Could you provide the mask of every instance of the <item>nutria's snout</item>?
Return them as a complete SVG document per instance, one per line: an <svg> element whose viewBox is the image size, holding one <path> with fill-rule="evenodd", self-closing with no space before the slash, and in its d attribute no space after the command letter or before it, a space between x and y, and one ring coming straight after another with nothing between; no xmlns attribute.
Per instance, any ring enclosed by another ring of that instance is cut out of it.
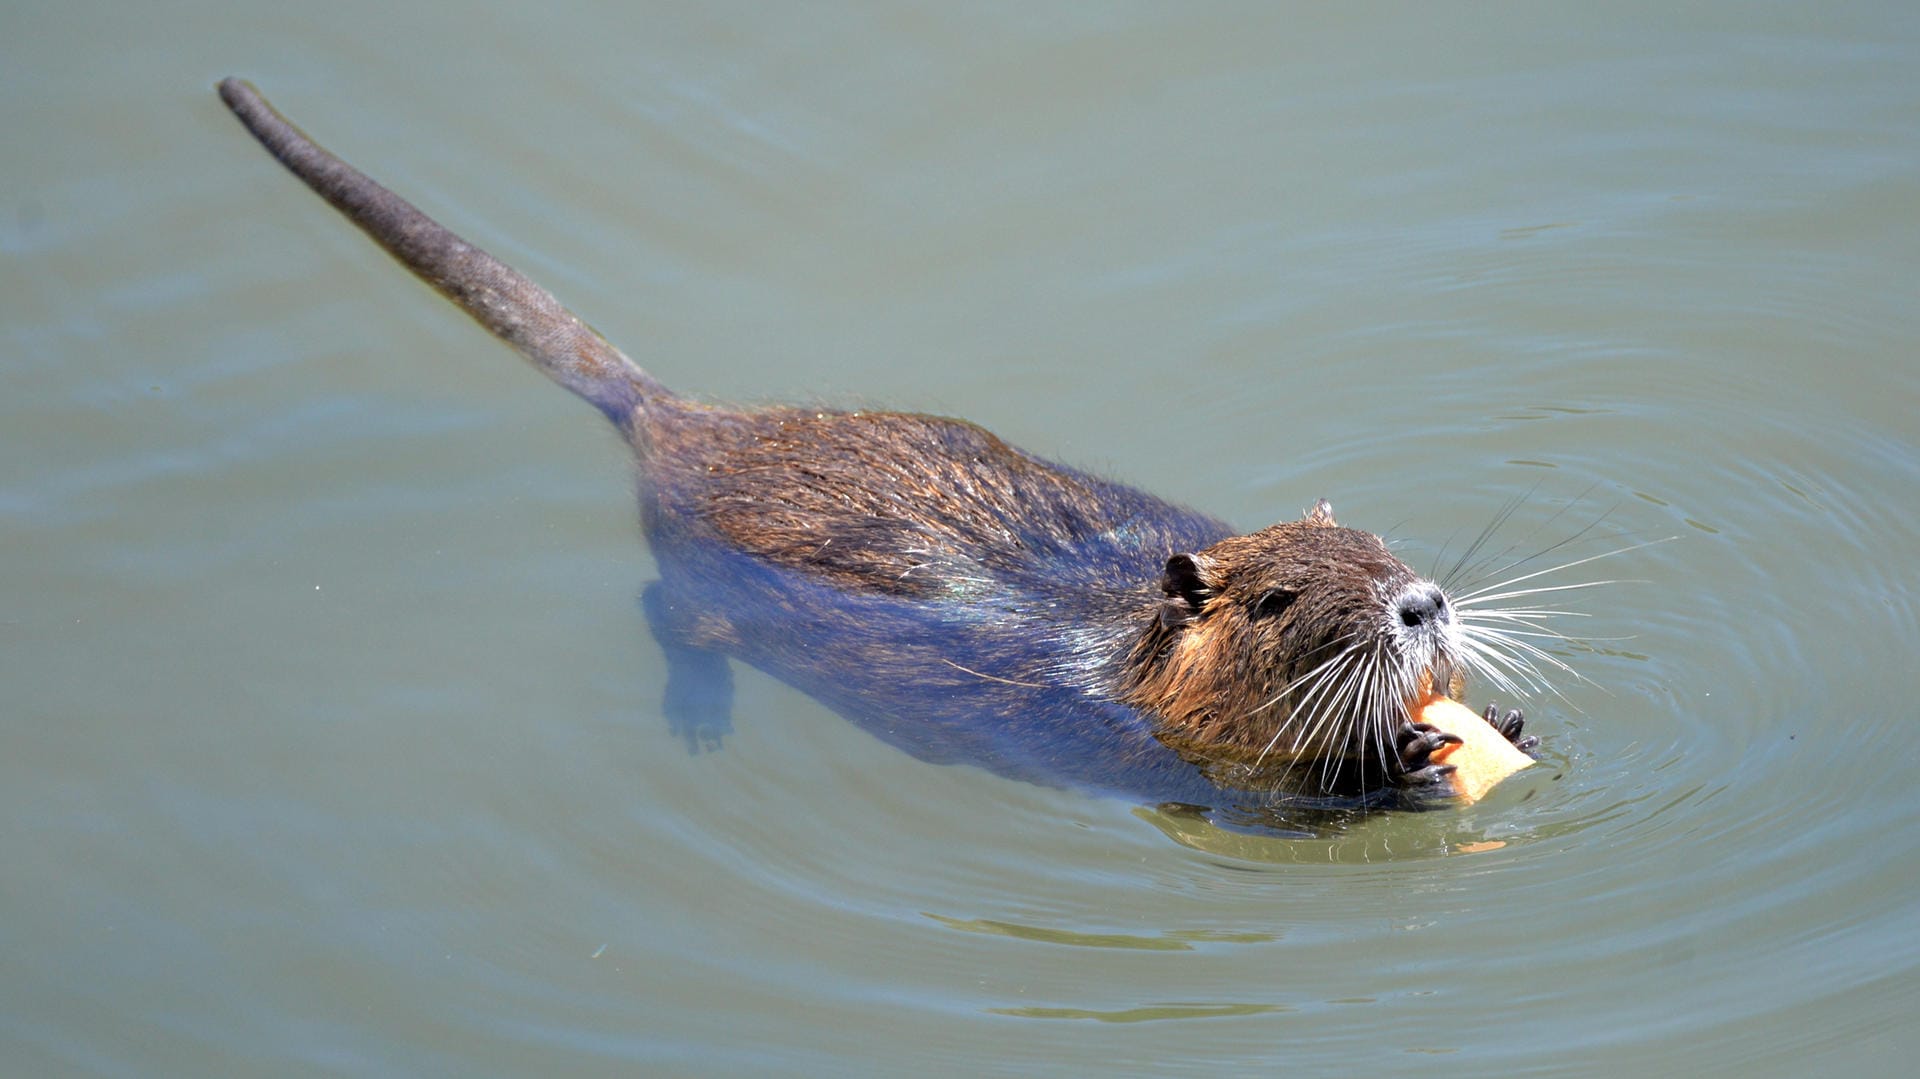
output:
<svg viewBox="0 0 1920 1079"><path fill-rule="evenodd" d="M1418 580L1400 590L1392 602L1392 609L1402 627L1410 634L1429 634L1442 632L1452 620L1451 608L1447 596L1437 585L1425 580Z"/></svg>
<svg viewBox="0 0 1920 1079"><path fill-rule="evenodd" d="M1410 709L1432 693L1452 694L1463 687L1460 672L1462 647L1460 623L1451 600L1436 583L1418 578L1399 589L1387 603L1387 624L1402 670L1414 672L1411 680L1399 679L1401 686L1412 686L1412 695L1402 702Z"/></svg>

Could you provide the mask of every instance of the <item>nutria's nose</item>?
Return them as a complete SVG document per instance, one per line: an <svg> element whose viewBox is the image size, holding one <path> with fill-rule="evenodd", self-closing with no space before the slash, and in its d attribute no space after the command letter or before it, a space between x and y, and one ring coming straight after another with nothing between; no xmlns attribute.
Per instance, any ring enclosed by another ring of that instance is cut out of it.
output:
<svg viewBox="0 0 1920 1079"><path fill-rule="evenodd" d="M1437 626L1446 622L1450 616L1447 597L1437 586L1427 582L1418 582L1404 589L1395 602L1395 610L1402 625L1412 629Z"/></svg>

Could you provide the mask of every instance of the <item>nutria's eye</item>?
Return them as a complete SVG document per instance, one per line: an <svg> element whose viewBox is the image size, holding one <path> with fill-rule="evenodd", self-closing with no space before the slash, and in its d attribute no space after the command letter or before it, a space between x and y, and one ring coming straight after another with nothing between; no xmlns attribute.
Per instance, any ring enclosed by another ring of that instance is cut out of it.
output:
<svg viewBox="0 0 1920 1079"><path fill-rule="evenodd" d="M1266 618L1275 616L1286 610L1295 598L1295 593L1284 589L1274 589L1263 594L1254 607L1253 614L1254 618Z"/></svg>

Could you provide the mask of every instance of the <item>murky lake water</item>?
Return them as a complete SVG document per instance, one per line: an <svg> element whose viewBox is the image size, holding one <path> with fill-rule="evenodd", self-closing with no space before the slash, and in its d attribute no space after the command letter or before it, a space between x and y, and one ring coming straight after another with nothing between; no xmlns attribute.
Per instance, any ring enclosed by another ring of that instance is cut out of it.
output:
<svg viewBox="0 0 1920 1079"><path fill-rule="evenodd" d="M0 16L0 261L1 615L0 1071L33 1074L832 1074L1903 1073L1920 1047L1920 912L1910 694L1920 616L1920 22L1909 3L1846 6L1520 7L1460 16L1338 8L562 6L541 11L346 4L275 14L250 5L75 6ZM773 681L742 671L734 732L723 751L689 757L659 714L662 663L635 599L653 571L634 519L625 452L607 426L405 275L262 154L211 93L226 73L246 74L311 133L552 288L672 386L716 398L874 404L969 416L1026 448L1106 472L1253 528L1331 497L1345 523L1386 533L1423 569L1524 495L1503 536L1539 548L1598 520L1598 546L1680 537L1570 574L1632 580L1575 597L1589 645L1555 649L1587 678L1525 703L1549 765L1475 809L1371 818L1317 840L1227 836L1145 808L917 762Z"/></svg>

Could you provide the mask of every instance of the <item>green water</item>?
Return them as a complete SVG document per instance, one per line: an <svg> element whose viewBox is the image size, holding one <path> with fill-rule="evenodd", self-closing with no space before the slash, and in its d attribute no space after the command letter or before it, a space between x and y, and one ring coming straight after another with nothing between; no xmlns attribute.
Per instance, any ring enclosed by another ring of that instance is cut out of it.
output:
<svg viewBox="0 0 1920 1079"><path fill-rule="evenodd" d="M25 8L0 17L0 851L0 1070L10 1075L409 1074L1902 1074L1920 1048L1915 755L1908 736L1920 563L1920 23L1909 4L1486 7L874 5L168 5ZM1331 497L1344 523L1383 532L1423 569L1524 495L1506 536L1541 546L1591 521L1620 541L1681 537L1609 562L1558 656L1585 675L1525 704L1550 766L1472 810L1375 818L1315 841L1223 836L1166 813L914 761L780 685L745 671L727 748L689 757L658 711L663 668L636 600L651 575L622 446L605 424L407 277L263 155L210 90L245 74L311 133L555 291L673 387L722 400L816 400L966 415L1028 449L1103 471L1254 528Z"/></svg>

